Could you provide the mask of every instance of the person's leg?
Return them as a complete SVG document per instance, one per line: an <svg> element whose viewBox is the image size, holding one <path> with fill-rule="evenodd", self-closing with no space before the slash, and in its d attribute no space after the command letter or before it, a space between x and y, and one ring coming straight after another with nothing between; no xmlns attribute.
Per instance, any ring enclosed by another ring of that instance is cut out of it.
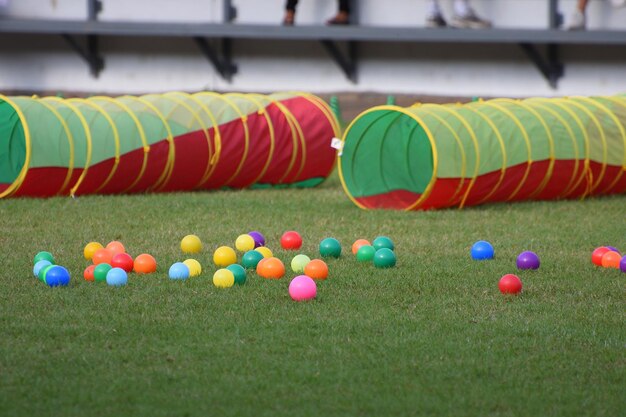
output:
<svg viewBox="0 0 626 417"><path fill-rule="evenodd" d="M450 23L450 26L458 28L466 28L479 29L492 27L491 22L481 18L476 14L469 4L469 0L454 0L454 16Z"/></svg>
<svg viewBox="0 0 626 417"><path fill-rule="evenodd" d="M332 18L327 21L327 24L332 25L346 25L350 23L350 0L338 0L338 12L335 17Z"/></svg>
<svg viewBox="0 0 626 417"><path fill-rule="evenodd" d="M285 15L283 21L283 25L290 26L294 24L295 20L295 16L296 8L298 1L299 0L287 0L285 8Z"/></svg>
<svg viewBox="0 0 626 417"><path fill-rule="evenodd" d="M437 28L446 27L447 25L442 13L438 0L426 0L426 27L433 28Z"/></svg>
<svg viewBox="0 0 626 417"><path fill-rule="evenodd" d="M584 30L586 27L586 18L585 14L588 3L588 0L578 0L576 8L572 16L570 24L568 27L568 30Z"/></svg>

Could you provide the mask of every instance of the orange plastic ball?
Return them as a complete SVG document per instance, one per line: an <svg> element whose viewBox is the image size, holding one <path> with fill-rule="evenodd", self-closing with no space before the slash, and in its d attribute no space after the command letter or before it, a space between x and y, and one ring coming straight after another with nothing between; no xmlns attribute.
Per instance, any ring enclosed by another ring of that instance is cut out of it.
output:
<svg viewBox="0 0 626 417"><path fill-rule="evenodd" d="M618 252L609 250L609 251L603 254L601 261L601 265L606 268L614 268L618 269L620 266L621 256Z"/></svg>
<svg viewBox="0 0 626 417"><path fill-rule="evenodd" d="M139 274L147 274L156 272L157 266L156 261L154 257L148 254L141 254L136 257L134 261L134 271Z"/></svg>
<svg viewBox="0 0 626 417"><path fill-rule="evenodd" d="M359 239L355 241L352 246L352 253L356 255L356 254L361 246L367 245L371 245L371 244L368 240L364 239Z"/></svg>
<svg viewBox="0 0 626 417"><path fill-rule="evenodd" d="M114 255L112 251L108 249L104 248L96 251L93 255L92 260L94 265L98 265L102 263L105 263L110 264L112 259Z"/></svg>
<svg viewBox="0 0 626 417"><path fill-rule="evenodd" d="M278 279L282 278L285 274L285 267L283 263L280 259L273 257L262 259L257 266L257 272L261 277L269 279Z"/></svg>
<svg viewBox="0 0 626 417"><path fill-rule="evenodd" d="M88 281L95 281L94 272L96 265L91 264L93 265L89 265L84 271L84 273L83 275L85 280Z"/></svg>
<svg viewBox="0 0 626 417"><path fill-rule="evenodd" d="M325 280L328 276L328 267L326 263L322 260L318 259L313 259L305 266L304 270L304 274L314 279L319 280Z"/></svg>
<svg viewBox="0 0 626 417"><path fill-rule="evenodd" d="M604 254L610 250L608 247L602 246L595 249L592 254L592 263L598 266L602 266L602 258Z"/></svg>
<svg viewBox="0 0 626 417"><path fill-rule="evenodd" d="M106 249L108 249L112 251L114 256L115 255L121 253L125 253L126 251L124 246L121 242L117 241L112 241L107 244Z"/></svg>

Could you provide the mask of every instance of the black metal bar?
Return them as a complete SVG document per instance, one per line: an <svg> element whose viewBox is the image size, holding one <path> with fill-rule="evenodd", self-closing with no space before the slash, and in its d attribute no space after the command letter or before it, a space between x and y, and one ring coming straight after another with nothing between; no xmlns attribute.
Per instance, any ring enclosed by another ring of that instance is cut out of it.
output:
<svg viewBox="0 0 626 417"><path fill-rule="evenodd" d="M99 50L98 37L89 34L86 38L86 48L82 47L74 37L67 34L63 34L61 35L75 52L88 64L91 75L97 78L104 67L104 60L99 56L98 51Z"/></svg>
<svg viewBox="0 0 626 417"><path fill-rule="evenodd" d="M346 57L336 43L330 40L321 40L321 42L329 54L343 71L347 79L354 83L358 82L357 81L356 54L356 42L348 42L347 47L349 49Z"/></svg>
<svg viewBox="0 0 626 417"><path fill-rule="evenodd" d="M89 21L96 21L98 17L98 15L102 10L102 2L99 0L87 0L87 16Z"/></svg>
<svg viewBox="0 0 626 417"><path fill-rule="evenodd" d="M237 16L237 11L236 7L233 6L232 1L233 0L223 0L223 22L225 23L229 23L235 20Z"/></svg>
<svg viewBox="0 0 626 417"><path fill-rule="evenodd" d="M237 72L237 68L231 61L232 48L230 39L226 38L222 39L222 54L221 56L205 38L199 37L193 37L194 40L204 55L210 62L223 79L229 82L232 80L232 76Z"/></svg>
<svg viewBox="0 0 626 417"><path fill-rule="evenodd" d="M563 22L563 18L562 14L558 11L558 0L549 0L548 5L548 27L551 29L557 29L561 26Z"/></svg>
<svg viewBox="0 0 626 417"><path fill-rule="evenodd" d="M552 50L550 49L550 45L548 45L548 59L545 59L538 50L535 45L527 43L520 43L520 46L548 82L551 88L556 89L558 80L563 74L563 66L558 61L558 50L554 44Z"/></svg>

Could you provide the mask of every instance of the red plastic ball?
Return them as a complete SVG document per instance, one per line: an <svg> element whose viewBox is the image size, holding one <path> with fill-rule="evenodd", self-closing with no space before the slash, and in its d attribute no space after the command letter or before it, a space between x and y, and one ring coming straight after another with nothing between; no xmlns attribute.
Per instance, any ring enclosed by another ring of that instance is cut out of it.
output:
<svg viewBox="0 0 626 417"><path fill-rule="evenodd" d="M522 283L520 279L516 275L512 274L505 274L500 280L498 285L500 292L504 294L519 294L522 290Z"/></svg>
<svg viewBox="0 0 626 417"><path fill-rule="evenodd" d="M134 260L129 254L125 253L119 253L114 255L110 263L112 267L117 267L121 268L128 273L132 271L134 266Z"/></svg>
<svg viewBox="0 0 626 417"><path fill-rule="evenodd" d="M302 244L302 238L298 232L294 231L286 231L282 236L280 242L283 249L290 250L297 250L301 248Z"/></svg>
<svg viewBox="0 0 626 417"><path fill-rule="evenodd" d="M602 258L605 253L611 250L610 248L603 246L602 246L595 249L592 254L592 263L598 266L602 266Z"/></svg>

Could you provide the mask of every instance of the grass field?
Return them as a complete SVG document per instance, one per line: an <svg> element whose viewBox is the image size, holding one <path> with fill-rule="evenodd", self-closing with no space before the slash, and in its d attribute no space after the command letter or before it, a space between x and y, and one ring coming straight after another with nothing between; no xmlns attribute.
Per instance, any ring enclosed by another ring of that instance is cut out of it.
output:
<svg viewBox="0 0 626 417"><path fill-rule="evenodd" d="M0 416L395 416L424 415L484 416L623 416L626 412L626 274L593 266L589 258L594 247L609 244L626 250L626 195L578 201L501 204L468 209L427 212L360 211L344 195L335 176L317 189L237 191L159 195L0 200ZM212 285L212 251L250 230L262 230L275 254L287 264L294 254L279 249L279 235L293 228L305 237L302 252L315 257L319 240L332 235L343 243L343 257L329 261L330 279L318 284L318 299L304 303L291 302L287 290L290 277L269 281L250 273L246 285L220 291ZM91 241L121 240L132 255L148 252L156 256L160 271L152 276L131 276L127 286L119 289L82 280L84 244ZM356 262L349 249L353 240L388 235L397 243L398 267L384 271ZM198 258L206 269L200 277L181 282L167 279L167 267L186 258L179 250L180 239L191 232L200 236L206 247ZM73 273L69 288L49 288L32 276L32 258L39 250L48 250ZM525 286L522 295L508 298L498 293L497 282L504 273L515 273L515 258L523 250L537 251L543 263L539 271L518 273ZM496 260L480 262L469 259L470 245L479 238L491 241L496 249Z"/></svg>

